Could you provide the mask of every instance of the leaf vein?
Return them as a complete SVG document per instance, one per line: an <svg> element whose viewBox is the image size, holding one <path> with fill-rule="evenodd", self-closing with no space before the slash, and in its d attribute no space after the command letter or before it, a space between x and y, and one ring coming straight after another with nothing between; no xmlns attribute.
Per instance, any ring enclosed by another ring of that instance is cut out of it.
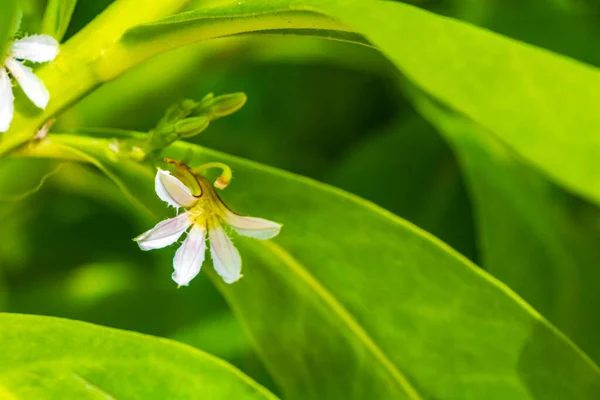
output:
<svg viewBox="0 0 600 400"><path fill-rule="evenodd" d="M411 400L422 400L423 398L412 385L406 377L383 352L367 332L341 303L300 264L296 259L280 246L272 242L260 243L269 250L299 278L306 284L311 287L314 291L340 318L345 323L349 329L379 362L402 388Z"/></svg>
<svg viewBox="0 0 600 400"><path fill-rule="evenodd" d="M73 377L77 380L81 382L88 390L95 392L101 395L106 399L109 400L116 400L116 398L100 388L99 386L94 384L80 375L74 372L73 373Z"/></svg>

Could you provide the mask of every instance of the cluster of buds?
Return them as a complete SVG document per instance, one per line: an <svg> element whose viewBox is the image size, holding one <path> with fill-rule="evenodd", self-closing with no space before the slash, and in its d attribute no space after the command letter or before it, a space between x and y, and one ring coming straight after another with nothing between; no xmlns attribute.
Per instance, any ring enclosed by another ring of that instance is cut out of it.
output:
<svg viewBox="0 0 600 400"><path fill-rule="evenodd" d="M150 131L146 139L142 140L129 139L115 142L111 145L111 149L116 153L122 156L139 161L156 158L160 151L178 140L190 138L204 131L213 120L230 115L239 110L245 103L247 98L244 93L236 93L223 95L215 97L212 92L198 102L190 99L186 99L169 107L155 128Z"/></svg>
<svg viewBox="0 0 600 400"><path fill-rule="evenodd" d="M154 130L150 132L149 142L152 148L163 148L177 140L192 137L202 132L208 127L210 122L216 119L227 116L239 110L245 103L247 99L245 93L235 93L214 97L214 93L209 93L199 103L193 100L187 99L170 107L167 111Z"/></svg>

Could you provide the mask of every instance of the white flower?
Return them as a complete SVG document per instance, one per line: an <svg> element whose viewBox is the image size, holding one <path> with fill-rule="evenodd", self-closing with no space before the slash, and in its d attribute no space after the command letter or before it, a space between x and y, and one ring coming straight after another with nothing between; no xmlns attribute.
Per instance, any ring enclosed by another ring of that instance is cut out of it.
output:
<svg viewBox="0 0 600 400"><path fill-rule="evenodd" d="M6 57L0 66L0 132L6 132L9 128L13 118L13 113L14 107L13 103L14 99L9 73L17 81L28 98L39 108L43 109L47 106L49 99L49 94L44 84L33 72L29 67L25 66L21 60L26 60L38 63L52 61L57 55L59 51L58 42L50 36L46 35L34 35L14 41L10 46Z"/></svg>
<svg viewBox="0 0 600 400"><path fill-rule="evenodd" d="M158 170L155 179L155 189L158 196L170 205L177 208L184 207L186 211L173 218L162 221L153 228L134 239L143 251L166 247L177 241L181 235L191 227L186 238L176 252L173 262L174 270L171 278L180 286L186 286L199 272L205 257L205 242L208 236L214 268L226 283L232 283L241 278L241 256L223 228L223 223L242 235L262 240L270 239L279 233L282 225L265 219L241 216L229 210L220 198L211 184L204 176L195 174L184 165L179 164L186 182L198 193L195 197L190 188L168 171Z"/></svg>

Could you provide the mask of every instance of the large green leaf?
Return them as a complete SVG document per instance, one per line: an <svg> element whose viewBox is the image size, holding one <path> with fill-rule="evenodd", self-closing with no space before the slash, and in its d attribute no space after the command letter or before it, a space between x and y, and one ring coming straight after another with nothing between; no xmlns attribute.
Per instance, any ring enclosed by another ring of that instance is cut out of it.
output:
<svg viewBox="0 0 600 400"><path fill-rule="evenodd" d="M558 55L518 42L461 22L433 14L409 5L390 1L324 0L258 0L241 4L234 0L218 8L185 13L157 23L132 29L125 36L126 42L145 51L156 46L168 48L219 34L279 29L283 17L298 22L297 28L312 29L314 33L330 37L333 29L344 35L352 31L358 32L376 46L413 82L427 92L468 117L502 140L527 160L543 170L556 182L600 203L600 165L596 161L600 156L600 142L596 139L600 126L600 114L595 112L600 102L600 74L596 69ZM333 17L338 23L324 19L322 15Z"/></svg>
<svg viewBox="0 0 600 400"><path fill-rule="evenodd" d="M567 334L596 360L600 360L600 344L597 339L600 334L596 304L600 304L600 270L596 267L600 256L600 232L597 225L586 221L599 220L598 210L573 198L549 182L538 172L523 164L513 153L475 124L438 106L423 96L418 96L417 101L421 110L447 137L459 155L469 180L478 214L482 262L485 268L520 294Z"/></svg>
<svg viewBox="0 0 600 400"><path fill-rule="evenodd" d="M275 399L273 395L227 363L188 346L167 340L58 318L9 314L0 314L0 396L4 398L75 399L123 398L198 399Z"/></svg>
<svg viewBox="0 0 600 400"><path fill-rule="evenodd" d="M217 160L228 162L235 170L235 179L223 196L230 206L243 213L262 216L284 223L284 230L277 240L265 243L238 238L245 265L243 280L233 285L225 285L215 280L250 333L271 373L288 398L384 398L563 399L567 398L592 399L600 397L600 372L597 366L542 317L506 287L435 238L395 216L361 199L311 180L191 145L179 143L166 150L165 155L179 159L191 159L193 164ZM110 174L128 194L163 218L169 215L165 206L156 209L151 170L125 170L131 166L109 150L110 140L59 135L27 150L30 155L47 156L72 156L83 154ZM165 265L165 280L171 266Z"/></svg>
<svg viewBox="0 0 600 400"><path fill-rule="evenodd" d="M355 28L382 50L408 78L427 92L478 123L565 186L599 202L600 198L600 164L596 162L600 155L600 143L597 139L597 133L600 129L600 114L594 111L600 104L600 74L596 69L453 20L433 15L414 7L398 3L352 1L351 5L338 1L322 8ZM391 19L402 23L389 24Z"/></svg>
<svg viewBox="0 0 600 400"><path fill-rule="evenodd" d="M49 0L47 4L42 24L42 33L50 35L60 41L66 33L77 2L77 0Z"/></svg>

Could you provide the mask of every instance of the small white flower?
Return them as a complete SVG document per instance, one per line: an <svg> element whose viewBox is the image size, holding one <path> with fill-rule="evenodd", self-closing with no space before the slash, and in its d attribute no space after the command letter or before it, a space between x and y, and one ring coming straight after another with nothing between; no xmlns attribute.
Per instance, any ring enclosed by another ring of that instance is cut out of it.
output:
<svg viewBox="0 0 600 400"><path fill-rule="evenodd" d="M39 108L43 109L47 106L49 99L49 94L44 84L33 72L29 67L25 66L21 60L26 60L38 63L52 61L57 55L59 51L59 46L57 41L49 35L33 35L13 42L9 47L8 54L0 66L0 132L6 132L9 128L13 118L14 105L13 104L14 98L9 73L17 81L28 98Z"/></svg>
<svg viewBox="0 0 600 400"><path fill-rule="evenodd" d="M153 228L134 239L143 251L166 247L177 241L181 235L191 227L186 238L176 252L173 262L174 270L171 278L180 286L186 286L199 272L205 257L205 242L208 236L214 268L226 283L232 283L241 278L241 256L223 228L223 223L242 235L262 240L269 239L277 235L281 228L281 224L259 218L241 216L228 209L216 192L213 186L204 176L195 174L184 165L179 164L185 177L184 181L189 182L199 194L194 196L190 188L168 171L158 170L155 179L155 190L160 199L177 208L186 208L185 212L159 223Z"/></svg>

